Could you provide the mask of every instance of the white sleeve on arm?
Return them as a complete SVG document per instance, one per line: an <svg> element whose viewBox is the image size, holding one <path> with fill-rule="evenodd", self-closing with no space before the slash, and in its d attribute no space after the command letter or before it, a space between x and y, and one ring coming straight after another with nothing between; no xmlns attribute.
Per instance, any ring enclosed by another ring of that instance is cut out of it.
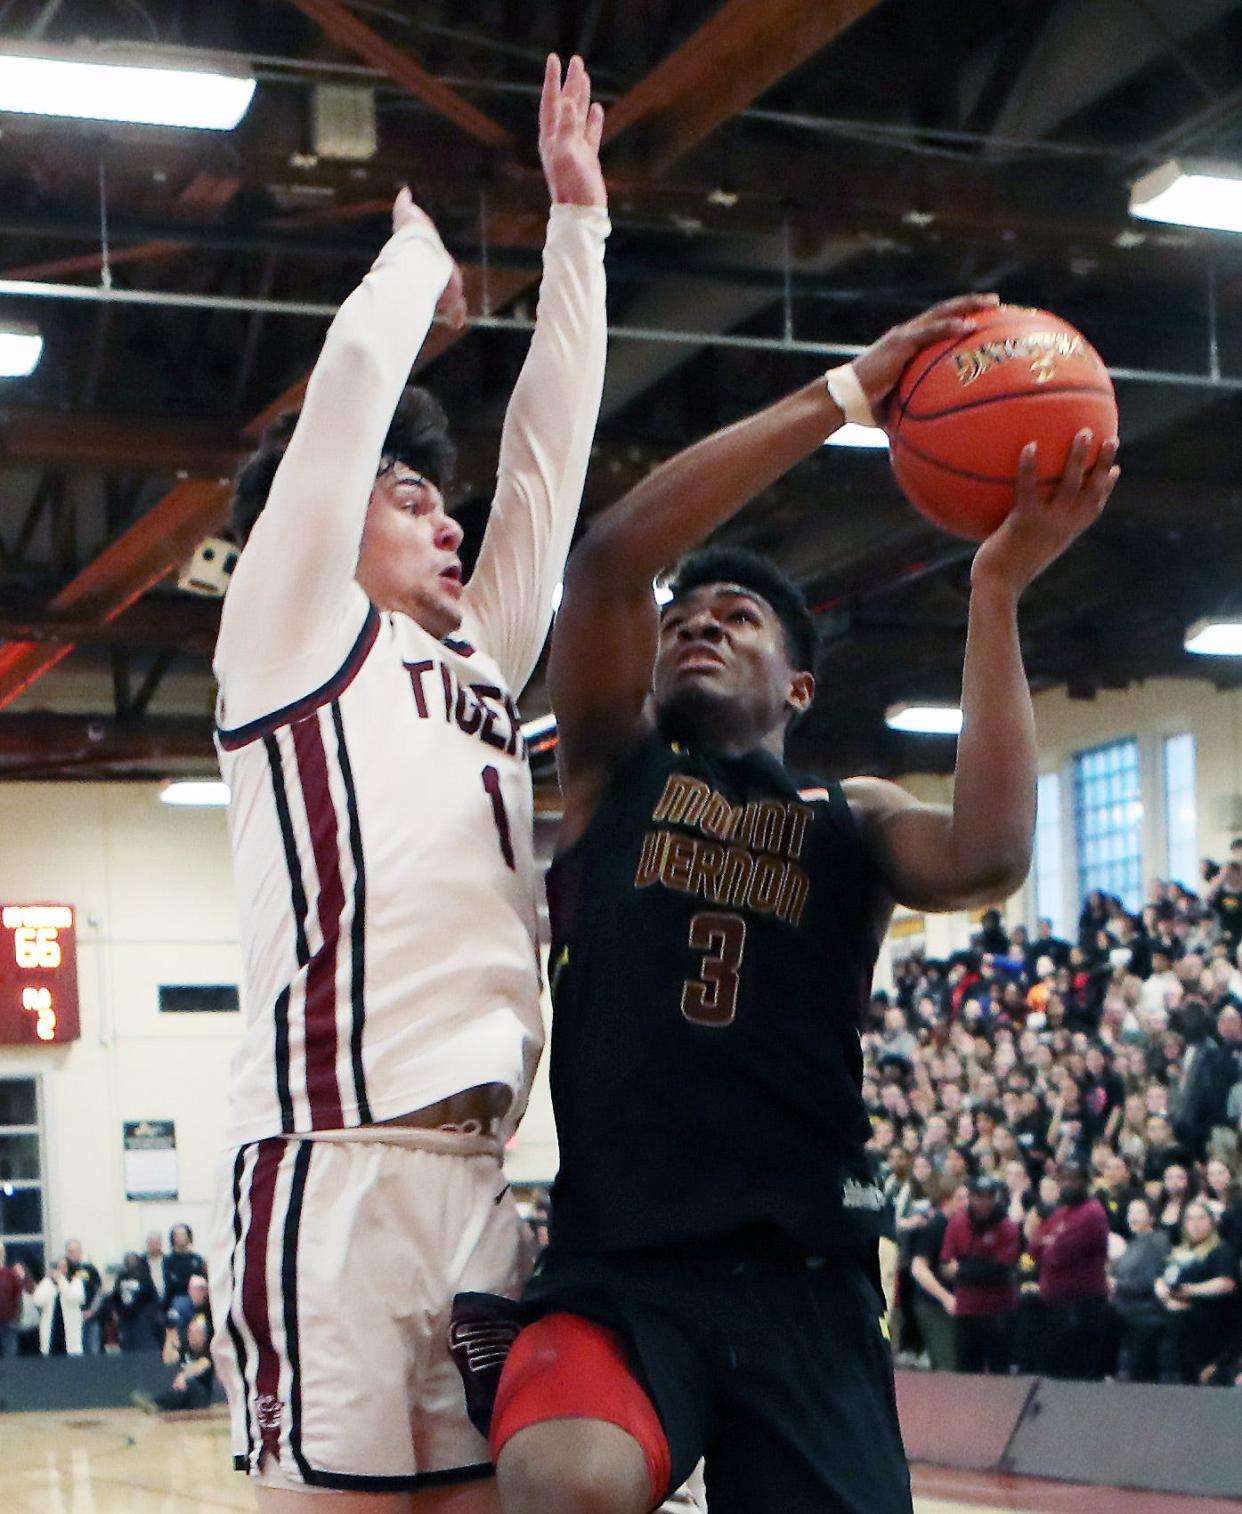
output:
<svg viewBox="0 0 1242 1514"><path fill-rule="evenodd" d="M551 621L553 592L561 577L577 517L600 404L606 351L604 244L610 228L605 209L554 204L550 214L535 333L508 408L501 441L497 486L479 559L464 596L482 648L497 660L514 694L519 693L533 670Z"/></svg>
<svg viewBox="0 0 1242 1514"><path fill-rule="evenodd" d="M418 227L407 227L391 238L358 288L347 298L332 323L308 386L298 423L274 478L267 502L240 557L226 598L216 656L217 675L229 675L230 725L306 694L333 672L357 636L366 613L366 600L355 579L359 548L384 436L453 266L443 248Z"/></svg>

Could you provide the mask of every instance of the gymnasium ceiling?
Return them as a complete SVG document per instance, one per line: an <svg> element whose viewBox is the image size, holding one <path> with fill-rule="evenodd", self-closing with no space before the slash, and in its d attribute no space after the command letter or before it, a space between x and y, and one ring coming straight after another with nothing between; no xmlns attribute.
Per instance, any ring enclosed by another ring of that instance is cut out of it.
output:
<svg viewBox="0 0 1242 1514"><path fill-rule="evenodd" d="M1183 627L1238 595L1242 562L1242 238L1134 223L1126 213L1130 180L1173 155L1242 159L1242 4L1212 0L461 0L0 0L0 38L174 43L244 56L260 80L248 117L229 135L0 118L0 277L98 287L102 184L113 287L182 296L174 305L0 297L0 314L39 323L47 348L32 378L0 382L0 777L148 776L211 768L209 657L219 605L176 590L174 569L224 520L228 477L266 419L297 397L327 322L280 308L295 301L340 303L382 242L394 187L408 179L466 268L473 310L516 321L432 338L418 371L445 401L462 446L458 507L473 542L481 531L505 399L527 343L545 194L533 150L536 88L546 50L584 51L610 114L605 162L611 190L610 310L615 336L585 513L599 509L671 451L812 377L832 356L781 349L784 340L848 347L948 293L977 286L1069 317L1120 371L1124 477L1103 520L1023 602L1024 655L1035 687L1063 685L1080 698L1150 676L1237 678L1235 665L1187 657ZM820 700L798 738L797 760L824 772L949 770L953 745L885 730L883 709L899 698L957 698L970 549L926 526L898 495L883 455L824 449L738 518L725 535L776 555L807 587L821 627ZM331 157L311 125L318 86L374 91L379 146L368 159ZM528 717L547 707L539 677L523 701ZM258 308L219 309L220 296L259 302Z"/></svg>

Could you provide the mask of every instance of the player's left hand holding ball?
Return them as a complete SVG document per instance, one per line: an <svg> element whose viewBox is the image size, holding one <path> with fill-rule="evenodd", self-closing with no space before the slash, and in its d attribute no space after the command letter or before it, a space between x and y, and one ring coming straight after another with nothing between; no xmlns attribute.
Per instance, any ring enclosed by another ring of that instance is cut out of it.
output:
<svg viewBox="0 0 1242 1514"><path fill-rule="evenodd" d="M562 83L560 58L552 53L547 61L540 105L539 126L539 154L553 203L605 207L607 196L599 156L604 116L602 105L591 102L591 82L582 58L575 55L570 62Z"/></svg>
<svg viewBox="0 0 1242 1514"><path fill-rule="evenodd" d="M972 584L991 583L1018 595L1099 517L1121 472L1114 464L1119 442L1114 437L1103 442L1096 465L1088 470L1087 463L1093 437L1089 430L1076 436L1063 474L1051 496L1037 483L1037 448L1029 443L1020 458L1015 507L975 554L971 572Z"/></svg>
<svg viewBox="0 0 1242 1514"><path fill-rule="evenodd" d="M939 302L911 320L893 327L857 357L851 364L877 424L882 424L889 397L906 368L920 351L943 341L957 340L974 328L972 315L995 308L1000 302L995 293L971 293Z"/></svg>

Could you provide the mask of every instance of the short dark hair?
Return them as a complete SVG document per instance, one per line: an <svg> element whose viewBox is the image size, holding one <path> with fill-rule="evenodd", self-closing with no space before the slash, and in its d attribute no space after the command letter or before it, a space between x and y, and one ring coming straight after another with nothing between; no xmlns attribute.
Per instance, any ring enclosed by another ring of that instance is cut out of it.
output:
<svg viewBox="0 0 1242 1514"><path fill-rule="evenodd" d="M714 583L735 583L760 595L773 609L782 627L788 656L796 671L814 672L817 637L814 624L801 589L770 559L744 549L718 547L704 549L686 556L677 566L670 587L674 603L699 586Z"/></svg>
<svg viewBox="0 0 1242 1514"><path fill-rule="evenodd" d="M409 385L400 396L381 450L382 459L400 461L431 480L443 491L452 483L457 452L448 434L448 421L442 406L428 390ZM267 501L275 474L286 452L301 412L284 412L265 429L256 452L244 463L236 478L231 509L231 529L239 545L244 546Z"/></svg>

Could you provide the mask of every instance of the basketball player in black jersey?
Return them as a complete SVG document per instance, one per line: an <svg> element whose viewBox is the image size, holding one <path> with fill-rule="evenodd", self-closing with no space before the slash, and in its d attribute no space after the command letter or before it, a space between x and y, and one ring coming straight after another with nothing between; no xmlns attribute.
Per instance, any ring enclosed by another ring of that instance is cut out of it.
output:
<svg viewBox="0 0 1242 1514"><path fill-rule="evenodd" d="M542 1316L517 1339L500 1386L491 1436L506 1514L645 1514L705 1456L710 1514L909 1514L910 1489L895 1409L875 1258L885 1204L868 1171L858 1021L892 905L950 911L1007 897L1027 876L1034 824L1036 763L1033 713L1018 645L1018 596L1099 514L1116 478L1114 438L1087 472L1088 435L1078 437L1053 497L1038 493L1033 448L1023 454L1013 513L974 556L953 808L919 804L893 783L865 778L811 788L783 765L786 730L813 699L813 626L799 592L773 565L745 554L707 552L684 561L662 615L653 603L651 581L850 418L880 410L905 365L923 345L963 334L991 297L963 297L890 332L855 361L673 458L598 520L571 559L553 640L550 682L558 721L565 822L548 884L553 923L552 1084L562 1163L554 1194L551 1245L527 1295Z"/></svg>

